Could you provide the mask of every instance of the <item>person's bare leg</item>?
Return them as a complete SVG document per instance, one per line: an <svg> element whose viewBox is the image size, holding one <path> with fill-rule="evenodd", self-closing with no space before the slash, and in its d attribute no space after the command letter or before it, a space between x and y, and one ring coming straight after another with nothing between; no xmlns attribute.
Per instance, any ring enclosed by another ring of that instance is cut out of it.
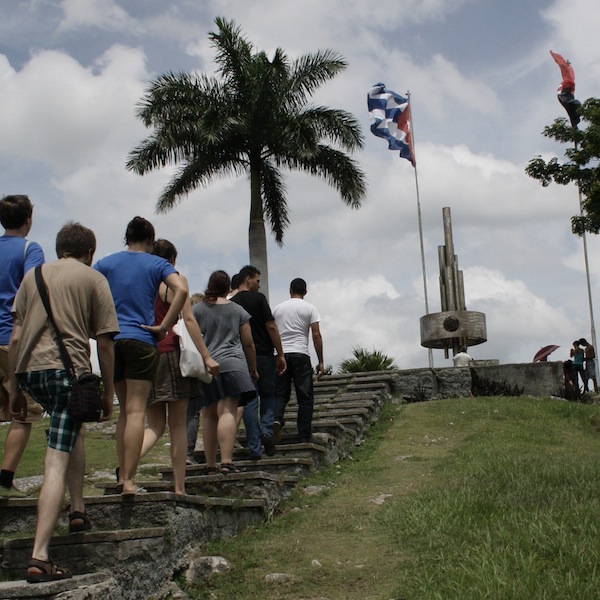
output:
<svg viewBox="0 0 600 600"><path fill-rule="evenodd" d="M188 400L184 399L168 403L168 415L171 444L171 457L173 469L174 487L175 494L185 494L185 483L187 448L187 410Z"/></svg>
<svg viewBox="0 0 600 600"><path fill-rule="evenodd" d="M218 404L214 403L206 407L201 410L202 418L202 427L204 450L205 458L207 467L216 467L216 457L218 444L217 433L218 422L217 405Z"/></svg>
<svg viewBox="0 0 600 600"><path fill-rule="evenodd" d="M38 499L36 528L32 554L32 558L48 562L48 550L50 541L63 504L66 485L66 476L70 458L70 453L48 448L46 453L44 475L44 481Z"/></svg>
<svg viewBox="0 0 600 600"><path fill-rule="evenodd" d="M66 476L66 482L69 493L70 501L70 512L80 512L85 513L85 507L83 497L83 485L85 469L85 460L84 443L85 425L82 424L81 428L74 447L70 454ZM80 524L77 519L73 524Z"/></svg>
<svg viewBox="0 0 600 600"><path fill-rule="evenodd" d="M151 381L127 379L126 383L127 387L126 417L122 443L123 447L123 467L121 475L123 480L123 494L135 493L137 488L135 481L136 472L138 467L144 434L144 422L147 400L151 385Z"/></svg>
<svg viewBox="0 0 600 600"><path fill-rule="evenodd" d="M218 401L217 406L218 419L217 434L219 446L221 453L221 463L232 463L233 452L237 430L236 418L238 409L238 403L237 399L228 397Z"/></svg>
<svg viewBox="0 0 600 600"><path fill-rule="evenodd" d="M155 445L164 433L166 425L166 402L157 402L146 407L147 426L144 430L143 440L140 458L146 455Z"/></svg>
<svg viewBox="0 0 600 600"><path fill-rule="evenodd" d="M127 385L125 380L114 383L115 392L119 402L119 414L116 427L116 445L119 471L118 484L123 485L124 461L124 435L127 416L126 412L127 402Z"/></svg>
<svg viewBox="0 0 600 600"><path fill-rule="evenodd" d="M31 423L21 423L13 420L10 424L6 435L4 455L1 468L6 471L15 472L21 459L29 438L31 430Z"/></svg>

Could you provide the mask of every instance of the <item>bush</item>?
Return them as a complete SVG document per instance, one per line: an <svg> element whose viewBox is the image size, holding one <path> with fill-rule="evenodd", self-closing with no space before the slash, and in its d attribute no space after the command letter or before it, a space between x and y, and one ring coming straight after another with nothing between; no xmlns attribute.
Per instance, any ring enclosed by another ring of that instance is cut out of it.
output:
<svg viewBox="0 0 600 600"><path fill-rule="evenodd" d="M371 371L378 371L397 368L394 362L394 359L384 354L378 350L369 351L363 348L355 347L353 350L353 358L349 358L342 361L340 365L340 373L351 373Z"/></svg>

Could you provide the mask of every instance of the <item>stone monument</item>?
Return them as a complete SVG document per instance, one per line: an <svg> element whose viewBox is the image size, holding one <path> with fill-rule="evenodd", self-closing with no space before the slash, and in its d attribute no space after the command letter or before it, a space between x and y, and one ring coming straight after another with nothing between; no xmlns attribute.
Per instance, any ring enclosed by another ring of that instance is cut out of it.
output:
<svg viewBox="0 0 600 600"><path fill-rule="evenodd" d="M452 356L458 352L461 347L466 348L486 342L487 338L485 313L466 310L463 274L458 267L458 259L454 252L450 207L443 208L444 246L438 246L438 254L440 273L441 312L428 314L420 318L421 345L426 348L443 349L445 353L445 358L449 358L449 350L452 349Z"/></svg>

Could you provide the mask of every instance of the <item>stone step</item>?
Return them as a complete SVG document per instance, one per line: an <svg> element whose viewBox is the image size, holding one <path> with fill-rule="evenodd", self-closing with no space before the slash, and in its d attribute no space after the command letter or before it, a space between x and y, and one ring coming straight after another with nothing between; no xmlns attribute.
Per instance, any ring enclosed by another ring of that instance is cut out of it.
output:
<svg viewBox="0 0 600 600"><path fill-rule="evenodd" d="M24 600L53 600L57 598L79 598L87 600L99 599L104 600L120 600L123 596L117 585L116 581L108 571L100 571L57 581L35 584L29 584L24 580L4 581L0 582L0 599L7 600L19 599Z"/></svg>
<svg viewBox="0 0 600 600"><path fill-rule="evenodd" d="M144 529L163 526L174 518L174 513L180 506L189 509L227 513L233 510L246 511L263 516L267 505L263 498L250 499L228 498L190 495L180 496L168 491L159 491L128 497L118 495L90 496L85 498L86 510L95 528L90 532L107 531L121 529ZM3 504L0 514L0 521L3 538L12 535L21 535L25 532L33 532L35 528L35 520L37 503L37 499L11 499ZM63 534L68 536L68 516L66 508L58 522L56 531L59 536ZM69 535L82 536L83 533Z"/></svg>
<svg viewBox="0 0 600 600"><path fill-rule="evenodd" d="M134 600L151 597L152 593L173 577L191 544L203 546L215 539L230 538L251 525L257 525L270 515L268 504L264 499L223 498L203 496L177 496L170 492L142 494L124 500L121 496L107 496L87 498L86 507L95 527L92 531L77 534L57 535L52 538L50 549L53 559L77 574L97 570L106 570L111 573L121 591L119 598ZM22 578L31 553L33 538L3 539L2 556L2 573ZM103 526L116 523L116 528L100 530ZM134 526L149 521L149 526ZM162 521L160 526L151 525L158 520Z"/></svg>
<svg viewBox="0 0 600 600"><path fill-rule="evenodd" d="M272 508L282 501L290 496L291 492L299 480L298 476L293 476L282 473L275 474L260 470L254 470L226 475L221 474L205 475L192 475L191 468L186 475L186 489L187 495L244 499L264 499L268 507ZM143 487L152 493L158 492L171 491L172 485L172 479L165 479L158 481L143 482ZM118 494L116 483L98 482L95 487L104 490L104 495L114 495Z"/></svg>
<svg viewBox="0 0 600 600"><path fill-rule="evenodd" d="M331 420L337 420L337 418L342 417L352 416L361 418L366 423L370 422L376 415L375 411L372 411L367 408L357 407L343 408L329 408L322 411L315 409L313 419L325 418ZM288 407L283 415L286 421L291 420L295 421L297 417L297 406Z"/></svg>
<svg viewBox="0 0 600 600"><path fill-rule="evenodd" d="M260 461L240 460L236 461L236 465L245 470L257 470L261 472L266 472L278 475L283 474L290 476L299 476L306 475L316 469L316 464L312 457L275 456L277 457L267 458L263 457ZM202 452L195 452L194 455L199 464L186 466L186 477L193 477L203 469L205 465L203 462L204 458ZM172 481L173 477L171 467L165 467L160 469L160 473L165 480Z"/></svg>
<svg viewBox="0 0 600 600"><path fill-rule="evenodd" d="M277 456L283 458L287 457L304 458L312 458L316 466L320 466L327 462L327 446L315 443L298 443L282 446L276 450ZM245 447L240 448L236 448L233 453L233 460L235 464L239 466L240 461L248 461L248 465L254 465L253 461L249 461L249 450ZM193 456L196 461L200 463L205 463L204 451L200 450L194 452ZM217 461L220 459L217 454ZM160 472L165 472L161 468Z"/></svg>
<svg viewBox="0 0 600 600"><path fill-rule="evenodd" d="M115 531L90 532L53 537L50 546L50 554L56 563L67 566L72 573L78 575L105 568L109 565L124 559L131 560L140 557L161 556L163 549L165 527L126 529ZM3 541L2 568L10 573L22 572L31 555L34 538L16 538Z"/></svg>

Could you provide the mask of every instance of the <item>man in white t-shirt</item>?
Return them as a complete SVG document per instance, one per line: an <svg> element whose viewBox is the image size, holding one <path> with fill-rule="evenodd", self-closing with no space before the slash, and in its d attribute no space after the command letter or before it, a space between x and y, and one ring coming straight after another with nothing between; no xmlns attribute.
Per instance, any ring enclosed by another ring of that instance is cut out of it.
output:
<svg viewBox="0 0 600 600"><path fill-rule="evenodd" d="M319 324L320 318L317 308L304 300L307 290L306 282L300 278L295 278L290 285L290 299L276 306L273 313L280 335L287 369L277 380L275 395L275 421L273 427L273 441L278 444L281 439L281 430L284 424L284 412L291 395L291 386L293 380L298 404L298 414L297 418L298 438L301 443L310 441L312 434L312 421L314 397L313 390L313 373L310 357L308 342L310 331L318 361L316 375L319 379L324 372L323 347Z"/></svg>
<svg viewBox="0 0 600 600"><path fill-rule="evenodd" d="M467 353L465 347L461 347L458 353L454 355L453 359L454 367L467 367L471 365L472 359Z"/></svg>

